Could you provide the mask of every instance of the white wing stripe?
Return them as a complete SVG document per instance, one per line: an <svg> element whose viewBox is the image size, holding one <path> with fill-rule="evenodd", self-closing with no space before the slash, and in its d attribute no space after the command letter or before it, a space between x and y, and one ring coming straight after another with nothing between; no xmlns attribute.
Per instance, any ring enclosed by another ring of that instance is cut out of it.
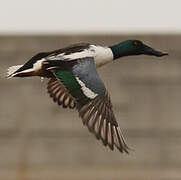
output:
<svg viewBox="0 0 181 180"><path fill-rule="evenodd" d="M83 91L84 95L91 99L93 99L97 96L99 95L93 92L93 91L86 87L86 86L77 76L76 79L77 81L81 87L82 91Z"/></svg>

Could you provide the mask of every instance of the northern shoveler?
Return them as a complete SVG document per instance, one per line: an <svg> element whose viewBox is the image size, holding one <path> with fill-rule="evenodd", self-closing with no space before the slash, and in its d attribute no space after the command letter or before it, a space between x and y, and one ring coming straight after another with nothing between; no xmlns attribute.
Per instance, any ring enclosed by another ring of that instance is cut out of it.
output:
<svg viewBox="0 0 181 180"><path fill-rule="evenodd" d="M101 139L104 145L107 146L113 151L114 146L118 148L120 152L124 152L128 153L129 149L123 136L123 134L115 118L110 98L106 89L96 70L96 68L100 67L121 57L135 55L148 55L160 57L169 54L155 50L138 40L128 40L109 47L99 46L85 43L77 44L53 51L47 52L42 52L32 57L28 62L23 65L13 66L8 69L8 78L15 77L22 77L37 76L50 78L47 88L50 95L54 101L65 108L77 109L81 118L82 118L83 124L87 126L90 132L94 133L97 139Z"/></svg>

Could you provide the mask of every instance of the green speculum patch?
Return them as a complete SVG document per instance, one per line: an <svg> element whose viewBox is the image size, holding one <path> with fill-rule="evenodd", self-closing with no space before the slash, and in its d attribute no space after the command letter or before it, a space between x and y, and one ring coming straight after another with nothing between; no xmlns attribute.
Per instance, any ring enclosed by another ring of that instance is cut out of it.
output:
<svg viewBox="0 0 181 180"><path fill-rule="evenodd" d="M55 73L64 85L69 91L72 96L77 100L80 105L83 105L87 103L88 99L84 94L79 83L77 81L74 75L71 71L56 71Z"/></svg>

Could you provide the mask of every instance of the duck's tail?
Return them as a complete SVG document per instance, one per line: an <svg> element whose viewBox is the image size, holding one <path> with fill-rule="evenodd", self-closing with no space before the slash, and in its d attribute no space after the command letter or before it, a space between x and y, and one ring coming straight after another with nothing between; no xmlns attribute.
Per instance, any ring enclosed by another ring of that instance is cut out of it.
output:
<svg viewBox="0 0 181 180"><path fill-rule="evenodd" d="M6 76L8 79L14 77L16 75L16 71L22 67L24 65L15 65L17 66L12 66L8 68L7 75Z"/></svg>

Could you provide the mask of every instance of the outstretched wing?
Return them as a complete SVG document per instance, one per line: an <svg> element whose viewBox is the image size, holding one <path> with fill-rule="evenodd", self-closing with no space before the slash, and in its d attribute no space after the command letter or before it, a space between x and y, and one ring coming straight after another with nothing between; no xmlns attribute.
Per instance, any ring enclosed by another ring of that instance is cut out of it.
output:
<svg viewBox="0 0 181 180"><path fill-rule="evenodd" d="M55 76L66 88L69 93L74 99L76 103L76 107L83 122L83 124L87 126L90 132L94 133L97 139L101 139L104 145L109 146L112 151L115 145L120 151L120 152L124 152L128 153L129 149L125 141L121 130L116 120L114 115L110 98L96 70L96 67L94 63L94 59L91 57L86 58L78 59L76 64L74 64L70 69L70 65L67 69L62 70L61 68L52 70Z"/></svg>

